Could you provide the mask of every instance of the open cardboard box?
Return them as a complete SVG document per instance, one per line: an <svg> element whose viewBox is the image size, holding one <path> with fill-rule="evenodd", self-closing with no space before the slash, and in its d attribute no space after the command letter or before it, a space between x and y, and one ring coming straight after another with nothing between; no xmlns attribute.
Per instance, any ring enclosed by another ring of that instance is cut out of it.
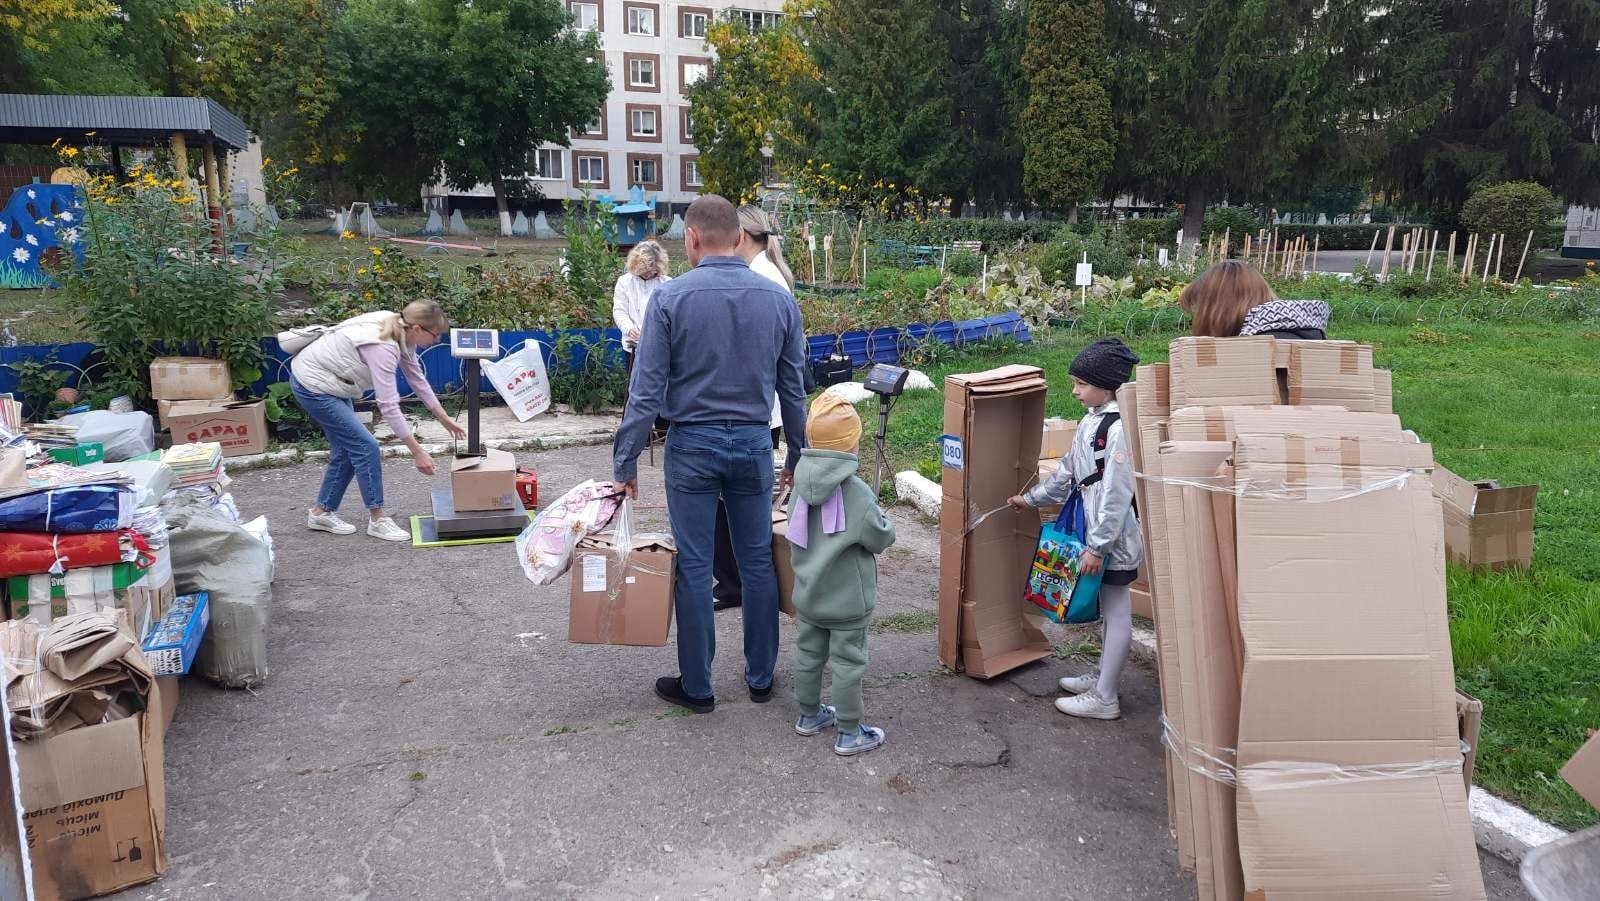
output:
<svg viewBox="0 0 1600 901"><path fill-rule="evenodd" d="M676 549L669 535L634 534L625 567L621 566L614 535L604 533L583 539L575 551L572 569L568 640L574 643L644 646L662 646L667 643L672 615Z"/></svg>
<svg viewBox="0 0 1600 901"><path fill-rule="evenodd" d="M498 511L522 509L516 486L517 469L514 455L509 452L491 448L478 455L461 454L451 460L451 479L454 509L457 513Z"/></svg>
<svg viewBox="0 0 1600 901"><path fill-rule="evenodd" d="M1495 480L1469 481L1442 467L1435 466L1432 476L1433 487L1443 503L1446 551L1451 561L1470 568L1496 570L1512 568L1531 568L1534 545L1534 511L1539 485L1503 487Z"/></svg>
<svg viewBox="0 0 1600 901"><path fill-rule="evenodd" d="M1005 503L1035 477L1043 435L1043 415L1047 386L1041 368L1016 364L981 373L946 377L944 454L938 630L939 657L944 665L979 678L991 678L1049 655L1052 648L1037 619L1027 614L1021 599L1040 530L1039 515L1010 510Z"/></svg>

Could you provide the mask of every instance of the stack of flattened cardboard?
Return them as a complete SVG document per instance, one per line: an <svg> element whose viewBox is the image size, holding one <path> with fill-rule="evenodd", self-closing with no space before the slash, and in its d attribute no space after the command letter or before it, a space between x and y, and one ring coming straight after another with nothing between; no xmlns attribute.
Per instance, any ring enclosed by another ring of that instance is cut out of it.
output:
<svg viewBox="0 0 1600 901"><path fill-rule="evenodd" d="M1470 827L1445 603L1443 518L1430 481L1431 449L1407 437L1390 409L1388 373L1372 369L1370 348L1349 343L1189 338L1173 342L1169 365L1144 366L1118 396L1140 475L1137 489L1155 614L1168 761L1169 809L1182 865L1195 871L1201 899L1342 897L1481 898L1484 891Z"/></svg>
<svg viewBox="0 0 1600 901"><path fill-rule="evenodd" d="M989 678L1050 655L1051 647L1036 618L1026 614L1021 597L1040 531L1039 515L1011 510L1006 501L1035 480L1042 441L1046 383L1041 368L1015 365L980 373L947 376L946 389L938 635L941 663L979 678Z"/></svg>

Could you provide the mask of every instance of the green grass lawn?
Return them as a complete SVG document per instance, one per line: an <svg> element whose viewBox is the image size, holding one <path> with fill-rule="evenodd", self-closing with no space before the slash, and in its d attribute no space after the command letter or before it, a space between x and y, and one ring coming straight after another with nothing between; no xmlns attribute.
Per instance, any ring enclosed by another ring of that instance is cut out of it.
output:
<svg viewBox="0 0 1600 901"><path fill-rule="evenodd" d="M1531 573L1480 575L1452 569L1449 585L1451 627L1458 684L1485 704L1477 783L1569 830L1600 821L1600 816L1558 777L1559 768L1584 740L1587 728L1600 728L1600 517L1600 333L1574 323L1489 324L1445 321L1426 324L1336 327L1337 336L1374 344L1376 364L1394 371L1395 408L1405 425L1432 444L1439 463L1470 479L1496 478L1506 485L1539 484L1535 567ZM976 371L1014 361L1044 366L1052 383L1047 413L1076 419L1084 411L1072 398L1065 367L1091 337L1045 332L1036 345L975 353L928 368L937 383L948 373ZM895 471L911 468L938 478L937 438L943 431L941 394L904 397L890 422L890 452ZM1170 334L1129 341L1145 362L1165 361Z"/></svg>

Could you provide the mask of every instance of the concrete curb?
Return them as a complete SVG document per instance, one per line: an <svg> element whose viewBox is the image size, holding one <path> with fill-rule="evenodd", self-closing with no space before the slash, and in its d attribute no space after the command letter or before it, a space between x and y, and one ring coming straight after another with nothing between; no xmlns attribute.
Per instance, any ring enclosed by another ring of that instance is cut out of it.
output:
<svg viewBox="0 0 1600 901"><path fill-rule="evenodd" d="M1529 812L1475 786L1470 793L1469 806L1476 842L1481 849L1516 864L1534 848L1565 836L1567 832L1541 820ZM942 495L939 486L915 472L907 471L896 475L896 488L902 501L910 503L926 515L938 517ZM1148 663L1155 663L1158 652L1154 630L1136 623L1133 632L1132 656Z"/></svg>
<svg viewBox="0 0 1600 901"><path fill-rule="evenodd" d="M549 450L571 447L607 444L613 440L614 430L596 430L566 435L556 435L523 439L483 439L482 444L488 448L514 451ZM226 461L226 469L232 473L308 462L322 462L328 460L329 452L325 450L305 450L291 448L268 453L230 458ZM383 457L405 457L410 455L409 449L400 444L379 446ZM422 447L431 455L443 455L453 452L455 444L427 444Z"/></svg>

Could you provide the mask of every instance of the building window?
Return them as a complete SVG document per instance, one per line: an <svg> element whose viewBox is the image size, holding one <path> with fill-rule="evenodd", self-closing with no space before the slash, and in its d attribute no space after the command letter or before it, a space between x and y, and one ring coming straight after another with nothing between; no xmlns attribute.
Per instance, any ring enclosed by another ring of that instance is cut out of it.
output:
<svg viewBox="0 0 1600 901"><path fill-rule="evenodd" d="M659 91L659 56L655 54L635 54L625 53L624 58L627 74L626 87L633 90Z"/></svg>
<svg viewBox="0 0 1600 901"><path fill-rule="evenodd" d="M741 10L734 10L735 14L745 25L750 32L757 33L775 27L781 20L782 14L778 12L772 12Z"/></svg>
<svg viewBox="0 0 1600 901"><path fill-rule="evenodd" d="M709 69L708 63L700 62L689 62L685 61L682 65L681 84L683 93L687 94L689 88L707 76Z"/></svg>
<svg viewBox="0 0 1600 901"><path fill-rule="evenodd" d="M680 11L680 37L702 39L706 37L712 11L708 8L698 8L682 7Z"/></svg>
<svg viewBox="0 0 1600 901"><path fill-rule="evenodd" d="M599 2L572 2L570 6L570 11L574 17L577 28L586 31L599 31L603 29L602 6Z"/></svg>
<svg viewBox="0 0 1600 901"><path fill-rule="evenodd" d="M682 143L689 144L693 144L694 120L691 107L682 107L680 110L680 130Z"/></svg>
<svg viewBox="0 0 1600 901"><path fill-rule="evenodd" d="M544 180L565 180L564 153L559 149L539 149L530 155L528 167L534 178Z"/></svg>
<svg viewBox="0 0 1600 901"><path fill-rule="evenodd" d="M624 188L636 185L644 189L660 191L663 187L662 170L662 154L629 154L627 156L628 174L629 178L628 183Z"/></svg>
<svg viewBox="0 0 1600 901"><path fill-rule="evenodd" d="M634 137L659 137L657 114L655 110L645 109L634 109L630 115L630 135Z"/></svg>
<svg viewBox="0 0 1600 901"><path fill-rule="evenodd" d="M576 159L576 177L579 185L590 186L598 185L603 186L607 183L606 172L606 157L602 155L578 155Z"/></svg>
<svg viewBox="0 0 1600 901"><path fill-rule="evenodd" d="M699 171L697 157L686 157L683 162L684 169L683 178L684 186L688 188L699 188L704 185Z"/></svg>
<svg viewBox="0 0 1600 901"><path fill-rule="evenodd" d="M572 136L579 139L598 140L603 140L607 138L606 115L605 107L596 110L594 117L586 125L572 128Z"/></svg>
<svg viewBox="0 0 1600 901"><path fill-rule="evenodd" d="M627 35L656 36L657 10L655 6L629 3L624 3L624 11Z"/></svg>

